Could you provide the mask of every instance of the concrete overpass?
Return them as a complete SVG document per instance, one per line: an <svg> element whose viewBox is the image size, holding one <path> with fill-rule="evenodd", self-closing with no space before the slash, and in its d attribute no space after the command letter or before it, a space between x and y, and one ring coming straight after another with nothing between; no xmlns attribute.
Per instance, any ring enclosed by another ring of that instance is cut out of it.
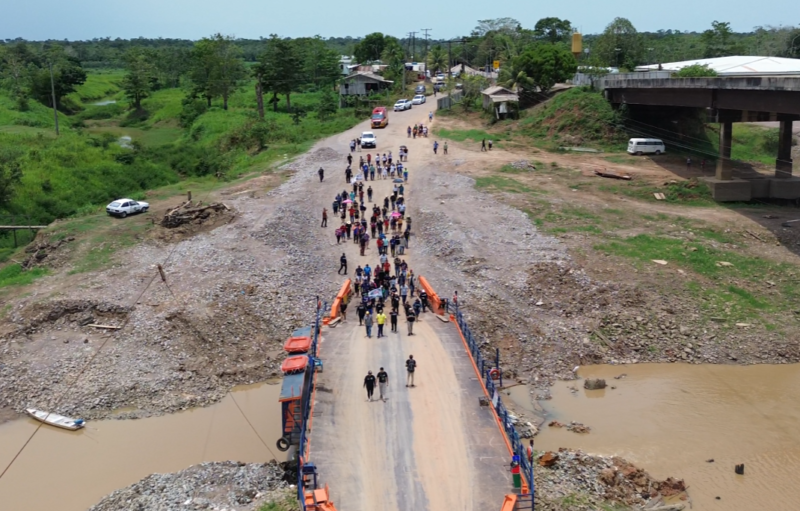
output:
<svg viewBox="0 0 800 511"><path fill-rule="evenodd" d="M699 78L649 78L647 73L630 73L604 77L596 83L610 103L670 107L684 107L706 109L711 120L720 124L719 154L715 177L708 180L715 199L721 201L743 201L760 198L800 199L800 178L793 177L791 150L793 121L800 120L800 77L788 76L770 76ZM758 176L746 179L733 178L731 165L732 123L737 122L760 122L777 120L780 124L779 146L776 158L774 177Z"/></svg>

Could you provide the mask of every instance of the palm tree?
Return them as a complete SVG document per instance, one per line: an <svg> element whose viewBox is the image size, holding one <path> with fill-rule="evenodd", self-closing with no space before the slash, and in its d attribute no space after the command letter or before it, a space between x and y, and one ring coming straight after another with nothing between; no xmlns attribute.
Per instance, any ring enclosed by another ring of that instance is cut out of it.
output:
<svg viewBox="0 0 800 511"><path fill-rule="evenodd" d="M428 55L427 64L429 69L434 74L442 70L447 70L449 73L448 64L448 58L441 45L437 45L432 47Z"/></svg>
<svg viewBox="0 0 800 511"><path fill-rule="evenodd" d="M523 90L533 90L535 86L534 80L528 76L526 72L521 67L514 65L513 61L505 63L501 70L498 81L502 86L513 91L519 92Z"/></svg>

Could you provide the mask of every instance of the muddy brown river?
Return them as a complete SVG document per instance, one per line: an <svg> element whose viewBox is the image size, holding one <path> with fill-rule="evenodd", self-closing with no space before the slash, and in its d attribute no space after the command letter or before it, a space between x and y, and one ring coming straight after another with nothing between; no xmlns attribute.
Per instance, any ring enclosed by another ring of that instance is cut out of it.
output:
<svg viewBox="0 0 800 511"><path fill-rule="evenodd" d="M660 479L670 476L684 479L688 485L694 511L719 510L736 511L800 509L800 486L797 482L800 461L800 365L729 366L673 364L642 364L633 366L589 366L579 369L579 376L605 378L610 388L593 391L583 390L583 379L573 382L558 382L552 389L552 400L542 402L550 420L582 422L592 428L590 434L578 434L544 425L536 441L537 450L555 450L559 447L578 448L594 454L623 456ZM734 465L745 464L745 475L735 475ZM517 390L513 396L517 402L521 395ZM627 375L617 381L614 376Z"/></svg>
<svg viewBox="0 0 800 511"><path fill-rule="evenodd" d="M236 407L237 402L247 418L272 451L279 455L274 443L281 433L279 398L280 384L258 384L239 388L234 391L236 404L229 395L216 405L165 416L136 420L90 421L82 431L74 432L43 426L16 462L0 482L0 511L83 511L114 490L127 486L152 473L174 472L204 461L225 461L264 462L274 458ZM13 421L0 425L0 467L5 467L39 423L27 418Z"/></svg>

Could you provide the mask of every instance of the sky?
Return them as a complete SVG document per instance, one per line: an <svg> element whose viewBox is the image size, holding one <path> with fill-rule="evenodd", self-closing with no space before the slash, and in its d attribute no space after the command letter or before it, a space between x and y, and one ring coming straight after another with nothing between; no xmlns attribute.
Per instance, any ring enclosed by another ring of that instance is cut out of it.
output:
<svg viewBox="0 0 800 511"><path fill-rule="evenodd" d="M640 32L662 29L701 31L707 29L713 20L730 22L734 32L750 31L756 26L800 24L800 10L794 0L761 0L757 4L725 0L671 0L667 2L631 2L623 0L573 0L569 2L536 2L529 0L495 4L481 0L441 0L419 4L376 0L353 2L338 2L330 0L305 0L296 3L271 0L137 0L125 2L102 0L6 0L0 16L0 39L26 38L30 40L155 37L197 39L217 32L242 38L266 37L273 33L287 37L312 36L348 36L359 37L372 32L381 32L399 37L428 28L432 39L447 39L469 34L479 19L513 17L527 28L532 28L538 19L551 16L569 20L584 34L599 33L616 16L628 18Z"/></svg>

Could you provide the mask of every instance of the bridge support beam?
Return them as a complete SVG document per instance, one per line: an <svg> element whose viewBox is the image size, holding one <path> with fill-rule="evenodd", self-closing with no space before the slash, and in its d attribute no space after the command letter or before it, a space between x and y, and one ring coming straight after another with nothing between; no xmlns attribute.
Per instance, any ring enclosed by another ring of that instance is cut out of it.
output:
<svg viewBox="0 0 800 511"><path fill-rule="evenodd" d="M779 178L788 178L792 177L792 168L793 164L791 156L791 150L793 121L789 120L780 120L779 140L778 153L776 161L776 167L775 176Z"/></svg>
<svg viewBox="0 0 800 511"><path fill-rule="evenodd" d="M716 172L716 180L725 181L731 180L732 176L731 154L732 136L732 122L720 122L719 139L719 157L717 161Z"/></svg>

